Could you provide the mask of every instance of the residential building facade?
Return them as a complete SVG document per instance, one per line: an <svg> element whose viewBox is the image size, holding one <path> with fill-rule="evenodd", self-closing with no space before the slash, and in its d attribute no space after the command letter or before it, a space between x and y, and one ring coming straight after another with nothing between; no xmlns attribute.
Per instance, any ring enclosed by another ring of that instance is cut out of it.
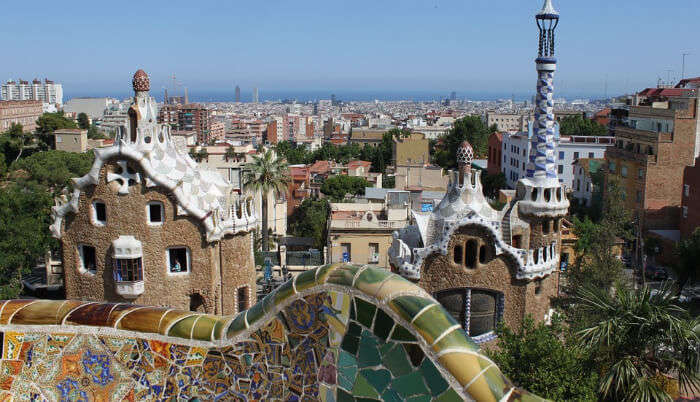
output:
<svg viewBox="0 0 700 402"><path fill-rule="evenodd" d="M62 105L63 101L62 85L50 80L46 79L43 82L35 78L31 83L20 79L16 81L10 80L0 86L0 93L2 100L11 101L21 101L30 100L39 101L43 103Z"/></svg>
<svg viewBox="0 0 700 402"><path fill-rule="evenodd" d="M36 121L43 114L42 103L43 102L31 100L21 100L17 101L0 101L0 132L8 131L13 124L21 124L25 132L32 132L36 130Z"/></svg>

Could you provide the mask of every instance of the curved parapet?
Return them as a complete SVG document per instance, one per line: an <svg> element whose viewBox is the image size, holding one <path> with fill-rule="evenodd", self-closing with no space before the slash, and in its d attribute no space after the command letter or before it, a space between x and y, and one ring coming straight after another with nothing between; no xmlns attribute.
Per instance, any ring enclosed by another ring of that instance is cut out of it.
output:
<svg viewBox="0 0 700 402"><path fill-rule="evenodd" d="M48 400L193 400L310 400L333 401L358 400L426 400L449 401L467 400L490 401L540 399L514 387L466 335L448 313L423 290L404 279L383 269L365 266L329 265L305 272L282 286L250 309L233 316L216 316L162 308L75 301L20 300L4 301L0 307L0 330L3 336L0 382L0 397L15 396Z"/></svg>

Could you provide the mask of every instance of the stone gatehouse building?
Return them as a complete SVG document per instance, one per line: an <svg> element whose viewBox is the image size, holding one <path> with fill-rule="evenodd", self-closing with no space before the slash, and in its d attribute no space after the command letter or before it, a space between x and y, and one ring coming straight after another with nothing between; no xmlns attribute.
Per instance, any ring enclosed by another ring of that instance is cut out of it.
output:
<svg viewBox="0 0 700 402"><path fill-rule="evenodd" d="M251 197L242 196L219 173L200 167L187 155L177 150L170 135L170 127L157 123L157 104L149 94L149 77L140 69L133 77L135 96L128 112L129 125L119 129L113 147L96 149L94 163L89 173L74 180L74 191L59 198L52 214L54 221L51 227L53 235L61 241L65 278L66 298L71 299L119 302L170 307L219 314L231 314L248 308L255 300L255 273L251 232L257 221Z"/></svg>

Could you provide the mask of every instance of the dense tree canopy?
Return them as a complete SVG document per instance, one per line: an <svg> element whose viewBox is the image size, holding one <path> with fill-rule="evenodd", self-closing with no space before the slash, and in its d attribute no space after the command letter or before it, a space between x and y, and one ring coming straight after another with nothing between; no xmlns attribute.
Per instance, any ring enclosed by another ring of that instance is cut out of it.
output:
<svg viewBox="0 0 700 402"><path fill-rule="evenodd" d="M82 129L88 129L90 125L89 118L86 114L82 112L78 114L77 119L77 123L79 128Z"/></svg>
<svg viewBox="0 0 700 402"><path fill-rule="evenodd" d="M69 185L71 178L80 177L88 172L94 160L93 152L79 153L50 150L48 151L35 153L12 164L11 170L24 170L29 174L30 180L42 185L47 186L50 190L59 191L65 186Z"/></svg>
<svg viewBox="0 0 700 402"><path fill-rule="evenodd" d="M497 346L489 354L505 375L518 385L540 396L553 401L596 401L597 375L593 361L585 350L577 345L558 321L554 322L552 326L548 326L543 323L535 324L533 319L528 316L524 321L522 327L516 330L501 325L497 331L498 337Z"/></svg>
<svg viewBox="0 0 700 402"><path fill-rule="evenodd" d="M560 121L560 135L572 135L595 136L604 136L608 134L608 128L592 120L587 119L580 115L574 116L567 116Z"/></svg>
<svg viewBox="0 0 700 402"><path fill-rule="evenodd" d="M485 157L488 153L488 137L497 130L495 125L488 127L479 116L467 116L455 121L454 126L446 135L441 138L435 146L435 153L434 162L445 169L453 169L457 167L456 156L456 152L460 144L465 140L469 142L473 148L475 153L475 158Z"/></svg>
<svg viewBox="0 0 700 402"><path fill-rule="evenodd" d="M335 175L337 176L332 176L325 180L325 181L321 187L321 192L324 194L334 202L339 202L343 200L346 194L357 195L363 195L366 187L370 187L370 183L362 177L342 175Z"/></svg>
<svg viewBox="0 0 700 402"><path fill-rule="evenodd" d="M327 231L327 221L330 211L330 205L326 199L315 200L311 199L305 199L289 218L289 232L292 236L314 238L314 248L321 250L326 245Z"/></svg>
<svg viewBox="0 0 700 402"><path fill-rule="evenodd" d="M36 184L11 184L0 188L0 251L0 298L5 299L17 298L22 288L21 280L41 258L47 250L51 249L55 244L55 240L51 238L48 228L53 200L51 195L43 186Z"/></svg>
<svg viewBox="0 0 700 402"><path fill-rule="evenodd" d="M494 199L498 198L498 194L501 189L507 188L507 181L504 173L500 172L494 175L490 175L485 171L482 173L481 180L483 188L483 192L485 196Z"/></svg>
<svg viewBox="0 0 700 402"><path fill-rule="evenodd" d="M78 127L74 121L65 117L63 112L49 113L45 113L38 118L37 123L37 127L36 131L40 140L50 149L55 148L55 140L53 134L57 129L73 129Z"/></svg>

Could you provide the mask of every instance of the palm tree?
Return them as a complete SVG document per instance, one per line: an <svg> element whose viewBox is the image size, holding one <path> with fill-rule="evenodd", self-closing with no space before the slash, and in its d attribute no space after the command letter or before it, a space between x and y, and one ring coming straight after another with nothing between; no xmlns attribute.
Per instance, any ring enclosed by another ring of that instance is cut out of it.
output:
<svg viewBox="0 0 700 402"><path fill-rule="evenodd" d="M260 192L262 200L262 218L263 222L262 239L262 247L263 251L268 251L269 239L268 224L267 195L272 191L274 195L286 191L286 187L290 180L288 166L286 161L276 157L272 150L267 150L261 155L257 155L253 156L253 161L246 166L248 170L244 177L244 187L255 192Z"/></svg>
<svg viewBox="0 0 700 402"><path fill-rule="evenodd" d="M667 284L657 291L646 287L640 290L618 287L612 292L587 288L582 290L577 298L580 306L594 323L577 333L584 347L588 349L598 361L602 371L599 392L601 400L630 401L672 401L671 397L663 384L668 376L677 377L680 388L686 390L699 389L700 379L698 372L700 337L700 318L690 319L687 311L677 305L677 298L671 286Z"/></svg>

